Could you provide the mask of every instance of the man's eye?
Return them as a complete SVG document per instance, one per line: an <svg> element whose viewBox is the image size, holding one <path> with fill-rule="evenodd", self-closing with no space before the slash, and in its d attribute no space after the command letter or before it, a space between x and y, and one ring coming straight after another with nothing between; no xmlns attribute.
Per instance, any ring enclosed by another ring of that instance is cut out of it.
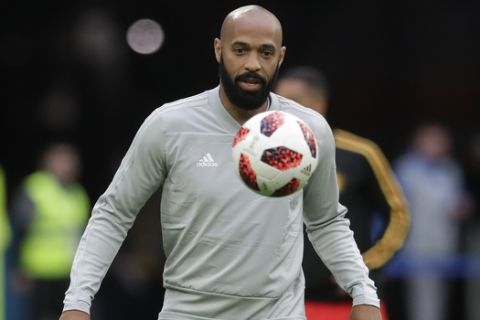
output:
<svg viewBox="0 0 480 320"><path fill-rule="evenodd" d="M243 48L236 48L233 50L235 54L240 55L246 52L245 51Z"/></svg>
<svg viewBox="0 0 480 320"><path fill-rule="evenodd" d="M266 58L273 56L274 53L271 51L265 51L262 53L264 57L268 57Z"/></svg>

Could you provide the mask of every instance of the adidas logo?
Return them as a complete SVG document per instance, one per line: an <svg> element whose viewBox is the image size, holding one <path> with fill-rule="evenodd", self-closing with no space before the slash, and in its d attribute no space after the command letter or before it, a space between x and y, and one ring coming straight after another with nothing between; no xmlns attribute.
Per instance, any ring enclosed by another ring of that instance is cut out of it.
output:
<svg viewBox="0 0 480 320"><path fill-rule="evenodd" d="M217 167L218 165L218 164L213 158L210 153L206 153L202 158L197 161L196 166L199 167Z"/></svg>
<svg viewBox="0 0 480 320"><path fill-rule="evenodd" d="M312 166L310 163L309 165L302 169L301 172L303 174L307 176L310 176L312 172Z"/></svg>

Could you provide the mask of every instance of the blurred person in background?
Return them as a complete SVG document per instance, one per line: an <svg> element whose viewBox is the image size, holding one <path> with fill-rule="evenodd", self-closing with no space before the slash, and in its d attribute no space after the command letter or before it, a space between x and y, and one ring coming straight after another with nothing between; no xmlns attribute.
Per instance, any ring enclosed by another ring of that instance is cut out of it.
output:
<svg viewBox="0 0 480 320"><path fill-rule="evenodd" d="M370 270L379 268L401 247L409 227L409 214L406 201L388 162L380 148L372 141L356 135L342 129L333 128L336 146L337 179L339 186L340 202L349 209L347 216L350 220L355 239ZM305 240L303 268L306 280L306 304L308 320L313 320L322 315L322 309L332 307L327 303L336 303L334 309L339 319L345 319L341 312L348 303L348 298L335 282L331 274L320 259L309 242ZM277 83L275 91L279 94L291 99L326 116L328 108L329 89L326 78L320 70L312 66L298 66L285 70L281 75ZM388 225L380 240L374 236L374 223L379 215L384 225Z"/></svg>
<svg viewBox="0 0 480 320"><path fill-rule="evenodd" d="M13 198L10 210L13 234L11 253L13 270L11 278L13 294L24 298L28 305L23 307L22 316L28 319L48 320L57 318L62 307L61 300L68 286L70 268L78 241L89 217L90 201L85 190L78 182L80 171L80 157L77 150L73 145L64 142L51 144L42 153L39 170L27 176Z"/></svg>
<svg viewBox="0 0 480 320"><path fill-rule="evenodd" d="M480 319L480 305L478 302L478 292L480 292L480 132L475 132L467 139L466 148L464 155L465 173L466 186L471 197L474 216L465 225L465 234L466 268L465 288L466 306L466 320L475 320Z"/></svg>
<svg viewBox="0 0 480 320"><path fill-rule="evenodd" d="M448 318L448 310L450 294L448 277L455 274L455 259L459 253L460 227L461 223L468 215L468 208L462 168L452 152L453 137L448 128L439 122L424 122L415 130L408 150L398 158L394 165L394 169L409 201L412 219L412 227L404 246L399 254L387 267L387 275L391 276L396 274L406 277L404 299L406 305L407 320L443 320Z"/></svg>
<svg viewBox="0 0 480 320"><path fill-rule="evenodd" d="M6 308L5 295L6 291L5 272L5 257L6 249L8 245L10 237L10 228L9 224L6 210L7 206L6 203L6 181L4 172L2 167L0 164L0 320L5 320L6 312Z"/></svg>

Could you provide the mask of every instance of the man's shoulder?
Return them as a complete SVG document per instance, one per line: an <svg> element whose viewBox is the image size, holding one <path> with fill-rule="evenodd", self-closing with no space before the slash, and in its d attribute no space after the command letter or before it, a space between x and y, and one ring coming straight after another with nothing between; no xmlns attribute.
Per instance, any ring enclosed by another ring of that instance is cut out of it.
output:
<svg viewBox="0 0 480 320"><path fill-rule="evenodd" d="M188 123L190 118L197 116L202 110L206 111L209 101L209 97L212 91L213 90L207 90L200 93L165 103L153 110L153 112L149 115L145 121L145 123L154 123L156 124L161 123L163 127L174 127L180 123Z"/></svg>
<svg viewBox="0 0 480 320"><path fill-rule="evenodd" d="M168 102L157 108L157 112L162 113L179 112L186 111L190 108L205 107L208 103L208 99L210 94L212 90L207 90L200 93Z"/></svg>
<svg viewBox="0 0 480 320"><path fill-rule="evenodd" d="M329 125L324 116L319 113L292 100L282 96L276 94L272 94L272 97L277 104L279 109L293 114L301 119L307 123L313 130L322 135L326 134L331 135L331 129Z"/></svg>
<svg viewBox="0 0 480 320"><path fill-rule="evenodd" d="M272 97L278 101L280 108L288 112L291 112L302 118L309 118L320 119L325 120L323 116L320 113L302 105L295 101L277 94L272 93Z"/></svg>

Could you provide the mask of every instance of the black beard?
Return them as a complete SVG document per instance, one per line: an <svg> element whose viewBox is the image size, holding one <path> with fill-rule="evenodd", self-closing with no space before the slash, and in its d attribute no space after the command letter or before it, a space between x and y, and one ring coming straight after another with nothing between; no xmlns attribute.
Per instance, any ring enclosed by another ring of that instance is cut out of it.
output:
<svg viewBox="0 0 480 320"><path fill-rule="evenodd" d="M257 109L265 103L273 87L273 85L278 76L279 67L277 67L271 81L267 81L254 72L247 72L240 75L233 79L229 75L223 63L223 58L219 64L219 74L220 80L223 85L226 94L229 100L236 106L241 109L250 111ZM238 82L246 78L256 78L261 84L261 88L257 91L245 91L239 87Z"/></svg>

